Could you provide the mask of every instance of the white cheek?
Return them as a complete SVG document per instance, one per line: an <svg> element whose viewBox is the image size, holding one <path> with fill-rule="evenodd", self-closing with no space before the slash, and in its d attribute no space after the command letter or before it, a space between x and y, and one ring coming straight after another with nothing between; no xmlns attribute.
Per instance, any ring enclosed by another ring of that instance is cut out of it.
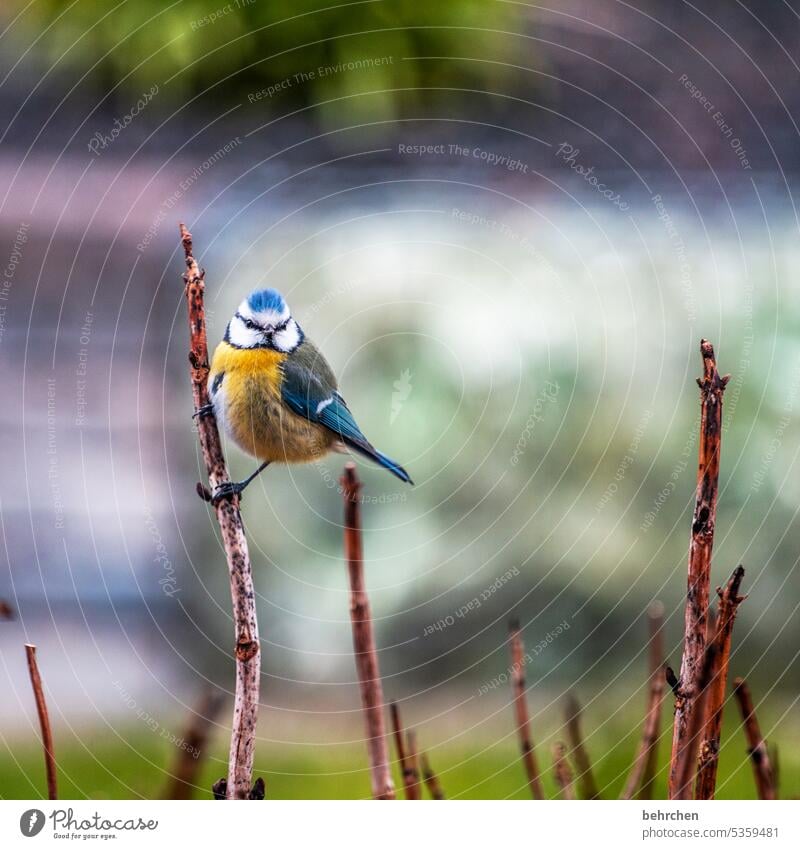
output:
<svg viewBox="0 0 800 849"><path fill-rule="evenodd" d="M298 325L292 319L285 329L274 334L273 339L273 346L281 352L290 353L300 344L300 333Z"/></svg>
<svg viewBox="0 0 800 849"><path fill-rule="evenodd" d="M235 320L231 322L229 329L229 339L231 344L236 347L243 348L251 348L257 346L263 340L260 332L256 330L248 329L241 321Z"/></svg>

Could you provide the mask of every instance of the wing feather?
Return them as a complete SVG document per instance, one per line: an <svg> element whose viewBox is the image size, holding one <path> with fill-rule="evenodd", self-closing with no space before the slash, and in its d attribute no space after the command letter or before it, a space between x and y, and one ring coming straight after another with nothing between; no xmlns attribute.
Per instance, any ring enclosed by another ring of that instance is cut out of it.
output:
<svg viewBox="0 0 800 849"><path fill-rule="evenodd" d="M313 369L305 356L292 356L283 363L282 400L295 413L332 431L349 447L363 454L390 471L403 481L411 483L411 479L402 467L375 449L363 434L338 390L327 363L323 369ZM324 363L323 358L313 349L315 356Z"/></svg>

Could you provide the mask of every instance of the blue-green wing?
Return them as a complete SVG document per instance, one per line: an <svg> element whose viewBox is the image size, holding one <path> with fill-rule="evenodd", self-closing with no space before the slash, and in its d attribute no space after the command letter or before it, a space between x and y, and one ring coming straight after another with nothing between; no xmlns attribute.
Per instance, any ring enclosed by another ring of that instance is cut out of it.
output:
<svg viewBox="0 0 800 849"><path fill-rule="evenodd" d="M336 386L332 373L322 357L309 345L309 351L302 350L309 344L305 341L299 350L283 364L282 399L293 412L332 431L349 447L365 455L390 471L403 481L411 483L410 477L402 467L375 449L362 433Z"/></svg>

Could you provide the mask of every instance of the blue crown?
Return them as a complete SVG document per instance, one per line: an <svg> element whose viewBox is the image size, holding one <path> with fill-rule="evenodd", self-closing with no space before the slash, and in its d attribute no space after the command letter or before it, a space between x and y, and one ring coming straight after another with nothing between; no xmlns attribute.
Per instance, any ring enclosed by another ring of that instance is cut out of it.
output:
<svg viewBox="0 0 800 849"><path fill-rule="evenodd" d="M271 311L277 313L281 313L285 309L286 305L282 296L276 289L263 289L254 291L249 295L247 300L250 308L254 313L258 313Z"/></svg>

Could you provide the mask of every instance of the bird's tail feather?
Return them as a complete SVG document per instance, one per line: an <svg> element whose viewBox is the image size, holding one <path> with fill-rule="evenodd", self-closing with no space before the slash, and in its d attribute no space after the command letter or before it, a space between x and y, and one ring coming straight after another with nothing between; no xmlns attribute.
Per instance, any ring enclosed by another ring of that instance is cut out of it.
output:
<svg viewBox="0 0 800 849"><path fill-rule="evenodd" d="M368 443L358 443L354 441L345 439L348 446L374 461L389 471L402 481L413 485L413 481L404 468L388 457L380 452Z"/></svg>

